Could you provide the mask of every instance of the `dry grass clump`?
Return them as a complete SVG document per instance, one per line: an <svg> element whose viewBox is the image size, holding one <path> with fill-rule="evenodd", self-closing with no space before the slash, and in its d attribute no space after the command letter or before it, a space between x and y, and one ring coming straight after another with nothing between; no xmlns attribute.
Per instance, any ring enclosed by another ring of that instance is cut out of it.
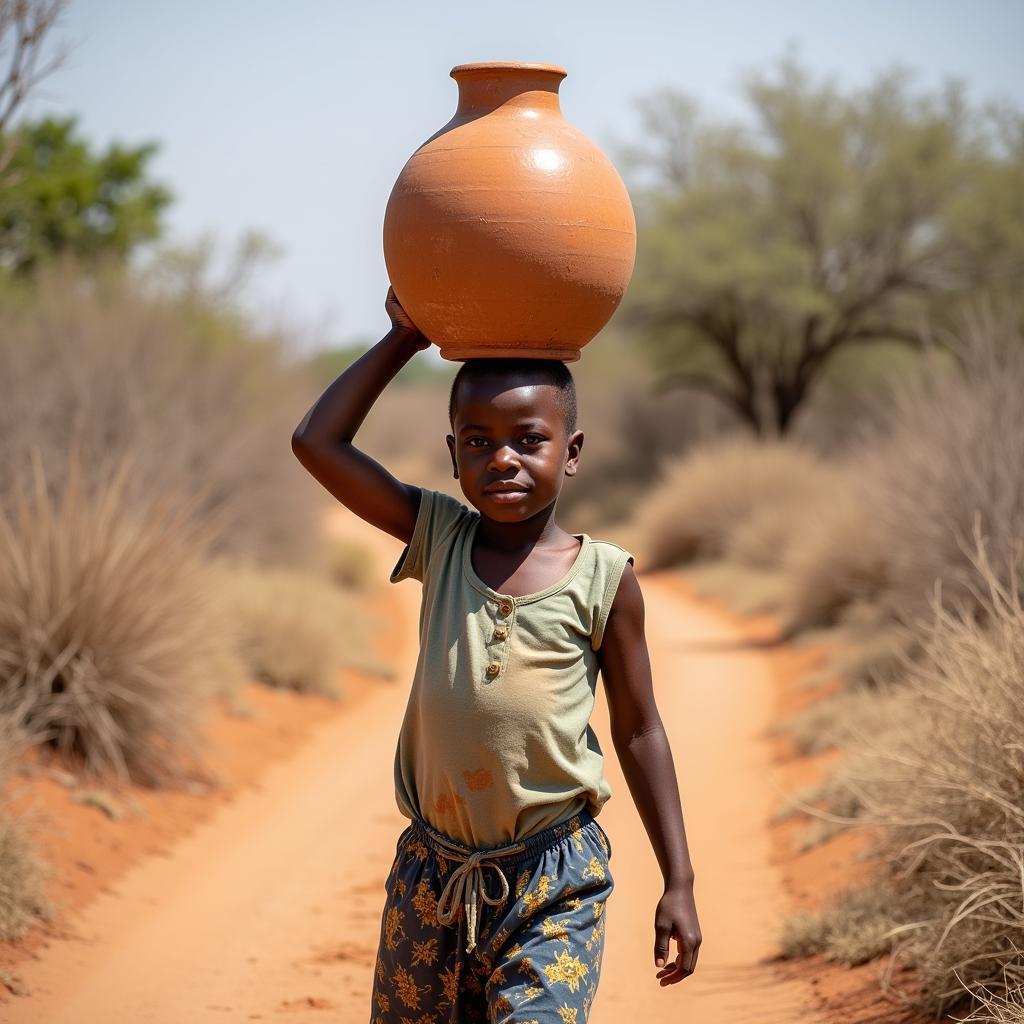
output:
<svg viewBox="0 0 1024 1024"><path fill-rule="evenodd" d="M741 615L754 615L775 610L784 593L784 581L778 572L744 566L732 561L717 560L694 564L689 568L687 579L698 596L720 600L728 604L732 610Z"/></svg>
<svg viewBox="0 0 1024 1024"><path fill-rule="evenodd" d="M1006 584L1010 570L1024 571L1015 542L1024 534L1024 345L1019 309L979 307L965 311L959 333L948 340L959 360L959 372L950 372L937 360L926 363L924 373L893 390L888 401L880 404L877 419L856 449L853 468L867 492L873 519L888 554L888 572L879 601L889 616L907 622L927 614L930 594L940 580L944 604L977 607L977 578L969 555L975 518L979 517L988 554Z"/></svg>
<svg viewBox="0 0 1024 1024"><path fill-rule="evenodd" d="M61 492L56 500L49 493L39 453L34 451L30 474L16 478L10 511L0 510L0 692L0 701L18 725L24 725L88 774L115 773L119 778L153 786L182 776L190 769L185 760L201 763L196 727L207 697L220 684L212 672L231 660L207 593L204 559L210 536L220 524L208 517L201 526L193 505L202 495L187 500L164 494L145 504L125 497L138 462L126 456L113 472L89 483L75 451L66 459Z"/></svg>
<svg viewBox="0 0 1024 1024"><path fill-rule="evenodd" d="M887 931L900 923L892 912L891 895L885 886L870 885L845 890L833 896L820 911L794 914L785 919L780 936L780 954L786 958L802 957L826 950L830 959L845 966L854 966L868 962L885 952L889 945Z"/></svg>
<svg viewBox="0 0 1024 1024"><path fill-rule="evenodd" d="M878 735L879 731L891 726L892 716L885 699L889 689L888 684L882 690L865 686L842 687L818 699L776 723L774 729L785 731L791 738L797 751L802 755L812 755L833 747L841 747Z"/></svg>
<svg viewBox="0 0 1024 1024"><path fill-rule="evenodd" d="M879 398L844 457L829 501L809 505L779 563L787 582L781 613L786 633L843 623L850 607L874 607L879 621L909 623L926 614L931 593L940 582L946 604L978 607L974 592L978 583L966 552L974 518L979 517L993 563L1010 570L1014 539L1024 534L1024 406L1024 346L1018 309L977 306L964 309L958 332L946 338L947 349L922 361L918 375L903 378Z"/></svg>
<svg viewBox="0 0 1024 1024"><path fill-rule="evenodd" d="M876 735L862 734L843 768L841 781L863 809L849 822L875 824L873 854L879 858L881 880L890 890L889 906L897 921L887 931L895 961L910 961L923 986L923 1005L932 1012L948 1012L964 1003L967 991L1008 992L1024 984L1024 671L1024 614L1016 569L1018 550L997 571L989 560L978 531L969 561L987 589L976 595L981 615L959 605L950 608L934 601L932 621L921 626L923 654L886 698L886 716L891 724ZM846 939L841 921L830 931L827 949L839 948Z"/></svg>
<svg viewBox="0 0 1024 1024"><path fill-rule="evenodd" d="M712 396L682 389L660 390L650 368L638 362L630 339L618 335L614 329L598 345L588 350L578 364L572 364L580 403L579 427L586 433L579 473L566 481L559 502L560 515L592 534L612 524L623 524L634 517L637 494L646 494L659 478L663 466L724 431L735 428L735 419Z"/></svg>
<svg viewBox="0 0 1024 1024"><path fill-rule="evenodd" d="M814 452L784 441L759 441L748 436L733 434L711 442L668 465L659 484L652 490L637 517L637 531L645 540L645 564L653 569L685 562L719 558L741 558L756 568L776 564L792 537L802 511L829 493L833 472Z"/></svg>
<svg viewBox="0 0 1024 1024"><path fill-rule="evenodd" d="M344 590L326 578L301 570L259 567L252 564L221 561L212 568L211 580L221 607L229 620L232 640L252 677L273 686L338 698L342 693L338 674L343 667L355 668L390 678L393 669L369 652L369 639L376 622L364 608L364 600L358 591Z"/></svg>
<svg viewBox="0 0 1024 1024"><path fill-rule="evenodd" d="M855 604L875 605L890 581L892 562L889 537L879 526L875 512L855 471L843 466L833 476L833 489L830 500L817 502L807 508L780 559L780 567L785 580L785 590L780 605L784 633L789 634L811 628L834 625L842 620L845 608Z"/></svg>
<svg viewBox="0 0 1024 1024"><path fill-rule="evenodd" d="M370 591L379 583L374 560L364 544L344 538L333 537L326 542L326 570L331 580L338 586L349 590Z"/></svg>
<svg viewBox="0 0 1024 1024"><path fill-rule="evenodd" d="M912 627L886 619L878 607L854 602L844 609L838 622L834 626L810 628L791 635L791 640L798 645L825 641L828 645L820 664L803 675L800 684L803 689L814 690L823 686L830 687L838 677L849 688L868 687L877 688L900 677L908 661L917 656L920 646L918 635ZM783 588L786 600L792 592Z"/></svg>
<svg viewBox="0 0 1024 1024"><path fill-rule="evenodd" d="M38 448L51 494L58 493L67 451L77 446L85 479L97 479L129 451L139 456L124 497L145 502L156 492L205 493L194 509L198 520L217 513L222 529L209 541L215 553L257 559L265 563L312 562L317 559L322 493L296 462L290 450L291 432L308 405L311 388L303 373L286 362L283 341L239 327L214 326L216 310L197 308L197 298L147 294L142 281L123 271L86 279L69 263L44 268L20 302L7 304L0 313L0 378L5 388L0 413L0 504L7 504L29 448Z"/></svg>
<svg viewBox="0 0 1024 1024"><path fill-rule="evenodd" d="M973 992L978 1004L967 1017L961 1018L962 1024L1024 1024L1024 985L1007 981L999 992L992 992L984 987L980 987Z"/></svg>
<svg viewBox="0 0 1024 1024"><path fill-rule="evenodd" d="M46 893L45 884L52 874L50 866L40 858L26 820L10 816L0 809L0 941L14 941L22 937L37 920L52 918L54 908ZM18 724L10 711L0 706L0 808L14 762L20 752L38 739L30 731Z"/></svg>

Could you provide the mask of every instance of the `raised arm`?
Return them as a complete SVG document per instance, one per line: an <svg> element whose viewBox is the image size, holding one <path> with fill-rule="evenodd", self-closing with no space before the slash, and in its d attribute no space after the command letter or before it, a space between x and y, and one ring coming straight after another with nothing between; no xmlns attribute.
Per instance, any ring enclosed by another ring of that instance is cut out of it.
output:
<svg viewBox="0 0 1024 1024"><path fill-rule="evenodd" d="M383 466L352 444L353 437L384 388L417 351L427 348L431 343L414 325L389 287L385 306L393 324L388 334L344 371L324 392L305 415L292 435L292 450L300 462L329 492L361 518L406 543L411 539L417 515L421 491L418 486L402 483Z"/></svg>

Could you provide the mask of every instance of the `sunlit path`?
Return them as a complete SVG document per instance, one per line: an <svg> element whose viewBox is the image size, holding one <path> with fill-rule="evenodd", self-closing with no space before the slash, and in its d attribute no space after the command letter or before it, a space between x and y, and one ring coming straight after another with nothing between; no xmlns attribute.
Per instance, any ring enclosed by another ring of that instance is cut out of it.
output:
<svg viewBox="0 0 1024 1024"><path fill-rule="evenodd" d="M69 923L77 938L56 942L19 971L32 994L2 1006L0 1019L15 1024L107 1024L110 1020L169 1024L280 1019L366 1024L384 881L403 820L394 805L391 759L414 665L419 588L410 582L391 588L398 685L383 684L351 710L319 728L297 755L268 769L258 788L246 792L172 850L171 856L145 860ZM801 987L780 985L760 959L773 951L772 938L784 908L763 832L771 804L758 732L769 721L772 678L757 652L701 650L702 643L733 637L730 627L689 600L670 578L645 577L648 631L660 709L669 730L683 794L704 942L696 975L664 990L656 980L652 954L654 909L661 890L660 873L610 746L604 697L600 695L593 721L604 746L613 794L602 819L612 839L616 891L610 902L605 968L592 1022L609 1024L630 1020L726 1024L815 1021ZM402 547L340 510L336 522L373 545L383 573L393 565Z"/></svg>

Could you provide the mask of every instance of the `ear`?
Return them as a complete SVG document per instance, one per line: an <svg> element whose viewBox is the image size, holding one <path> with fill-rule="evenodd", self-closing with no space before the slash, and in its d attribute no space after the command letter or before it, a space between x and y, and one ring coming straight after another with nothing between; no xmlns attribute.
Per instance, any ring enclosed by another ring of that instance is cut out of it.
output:
<svg viewBox="0 0 1024 1024"><path fill-rule="evenodd" d="M566 476L574 476L578 468L579 460L584 440L584 433L578 429L567 439L567 457L564 471Z"/></svg>
<svg viewBox="0 0 1024 1024"><path fill-rule="evenodd" d="M450 434L446 436L446 442L449 449L452 464L454 480L459 478L455 448L455 436Z"/></svg>

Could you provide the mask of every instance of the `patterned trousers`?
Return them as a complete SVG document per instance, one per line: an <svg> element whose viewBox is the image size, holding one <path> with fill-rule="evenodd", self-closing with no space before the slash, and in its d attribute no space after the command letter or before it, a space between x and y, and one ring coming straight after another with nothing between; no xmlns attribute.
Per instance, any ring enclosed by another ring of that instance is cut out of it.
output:
<svg viewBox="0 0 1024 1024"><path fill-rule="evenodd" d="M605 940L606 902L615 885L609 866L612 844L592 814L585 810L520 842L486 850L474 850L448 837L417 816L402 832L385 886L386 895L375 967L370 1024L586 1024L598 987Z"/></svg>

